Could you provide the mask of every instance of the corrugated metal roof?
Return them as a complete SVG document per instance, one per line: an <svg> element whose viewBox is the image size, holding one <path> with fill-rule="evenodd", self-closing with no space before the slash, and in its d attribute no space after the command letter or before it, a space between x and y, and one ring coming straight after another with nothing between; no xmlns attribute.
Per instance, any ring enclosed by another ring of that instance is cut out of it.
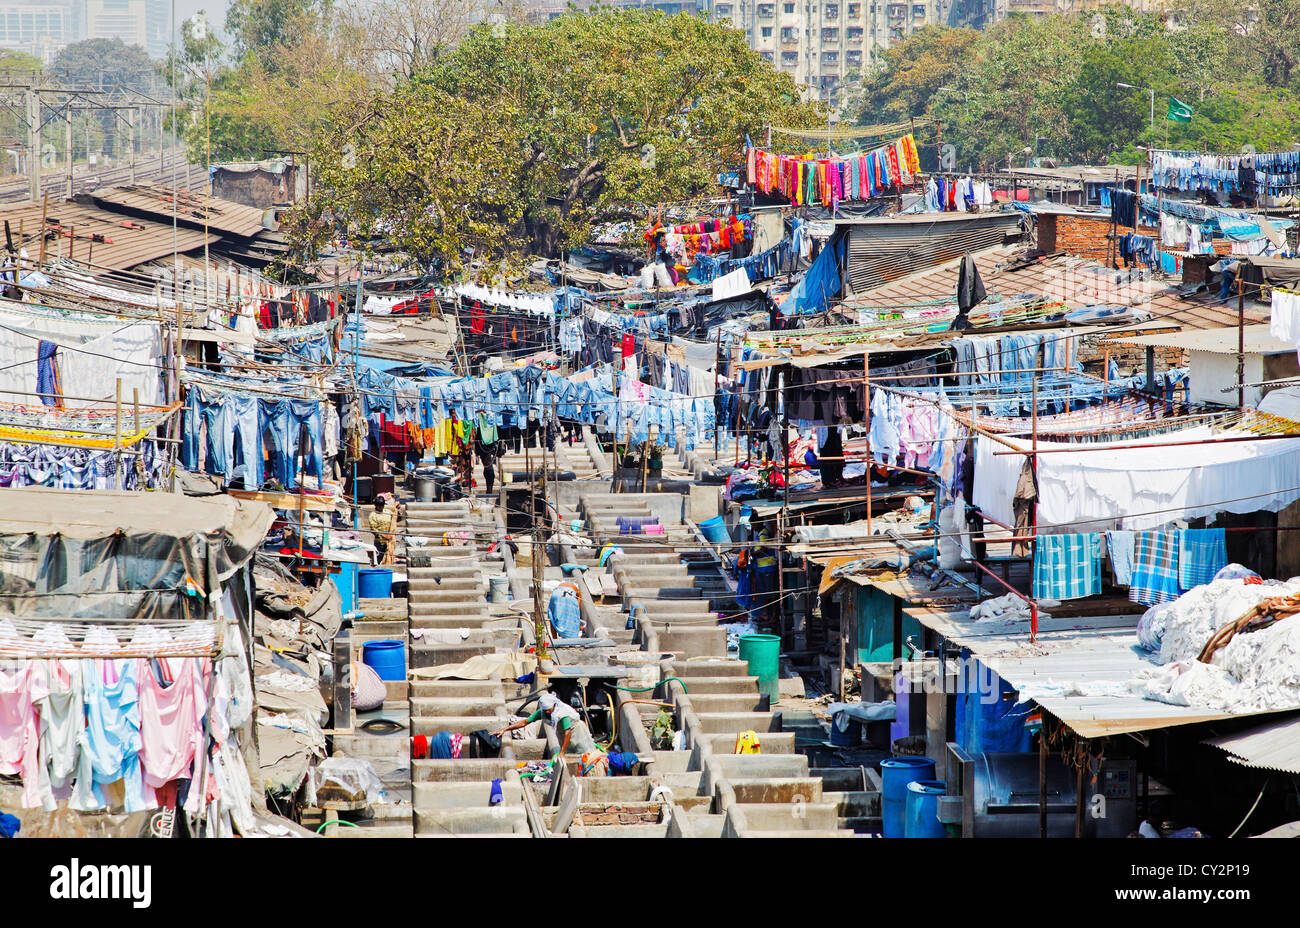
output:
<svg viewBox="0 0 1300 928"><path fill-rule="evenodd" d="M16 240L21 230L30 257L36 257L40 241L38 231L44 213L50 234L46 247L47 259L61 255L83 263L91 262L97 272L125 270L172 253L174 245L180 253L202 248L205 242L203 231L184 228L177 229L174 241L172 225L140 219L131 219L118 213L69 201L51 202L47 205L32 202L0 206L0 220L7 221ZM216 233L205 237L208 245L220 240Z"/></svg>
<svg viewBox="0 0 1300 928"><path fill-rule="evenodd" d="M1238 354L1239 331L1236 327L1226 328L1190 330L1132 337L1120 337L1107 340L1108 342L1129 345L1178 348L1191 351L1200 351L1218 354ZM1296 347L1271 335L1267 324L1246 325L1240 333L1244 338L1244 351L1249 354L1283 354L1295 351Z"/></svg>
<svg viewBox="0 0 1300 928"><path fill-rule="evenodd" d="M1294 714L1231 734L1204 739L1203 743L1222 749L1228 754L1230 760L1248 767L1300 774L1300 715Z"/></svg>
<svg viewBox="0 0 1300 928"><path fill-rule="evenodd" d="M903 610L954 643L968 648L979 661L1084 738L1098 737L1269 713L1225 713L1194 707L1172 705L1131 695L1059 695L1072 689L1100 691L1104 684L1129 683L1140 670L1154 667L1136 646L1136 615L1040 619L1036 643L1029 642L1029 621L979 622L970 620L968 610L946 610L917 607Z"/></svg>
<svg viewBox="0 0 1300 928"><path fill-rule="evenodd" d="M1167 281L1141 277L1132 270L1112 270L1083 258L1055 255L1033 258L1021 247L990 248L973 255L989 295L1012 297L1022 294L1034 294L1062 302L1074 308L1103 304L1138 307L1151 313L1155 320L1197 329L1236 326L1238 319L1235 294L1226 302L1201 294L1187 294ZM939 266L896 279L845 301L848 307L868 309L895 307L902 304L943 299L955 302L956 285L961 257ZM1246 324L1268 323L1271 309L1261 304L1248 303L1245 308Z"/></svg>
<svg viewBox="0 0 1300 928"><path fill-rule="evenodd" d="M267 230L264 221L266 210L210 196L198 191L180 193L173 205L173 192L168 186L124 185L99 188L88 194L101 206L119 211L124 210L146 215L171 224L174 207L178 221L191 227L207 225L210 229L236 236L252 237Z"/></svg>
<svg viewBox="0 0 1300 928"><path fill-rule="evenodd" d="M847 291L854 294L868 292L898 278L960 258L965 254L1004 245L1008 237L1019 235L1024 215L1016 211L1003 212L927 214L840 222L850 226L847 261Z"/></svg>
<svg viewBox="0 0 1300 928"><path fill-rule="evenodd" d="M1079 165L1077 166L1012 168L1005 171L1006 174L1022 178L1035 178L1061 180L1080 181L1091 183L1114 183L1117 175L1120 181L1136 178L1136 167L1127 165Z"/></svg>

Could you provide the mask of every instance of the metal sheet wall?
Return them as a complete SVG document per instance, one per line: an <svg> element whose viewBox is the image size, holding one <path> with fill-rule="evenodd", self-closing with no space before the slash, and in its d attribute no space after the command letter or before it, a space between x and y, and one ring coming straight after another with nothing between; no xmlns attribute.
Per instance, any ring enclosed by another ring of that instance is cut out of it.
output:
<svg viewBox="0 0 1300 928"><path fill-rule="evenodd" d="M890 281L957 259L967 252L972 253L1004 244L1009 236L1016 236L1021 228L1021 213L986 213L955 220L949 219L933 221L891 221L854 226L850 231L846 290L851 294L863 293Z"/></svg>

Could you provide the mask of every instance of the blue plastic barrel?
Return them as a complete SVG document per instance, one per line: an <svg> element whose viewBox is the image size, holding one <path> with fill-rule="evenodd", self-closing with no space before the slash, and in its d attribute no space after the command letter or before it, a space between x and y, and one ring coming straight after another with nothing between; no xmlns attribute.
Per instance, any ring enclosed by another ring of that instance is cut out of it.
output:
<svg viewBox="0 0 1300 928"><path fill-rule="evenodd" d="M363 662L373 668L382 680L402 681L406 679L405 658L405 648L403 642L395 640L375 640L363 644Z"/></svg>
<svg viewBox="0 0 1300 928"><path fill-rule="evenodd" d="M907 784L907 792L905 805L904 838L946 838L946 830L938 819L939 797L946 793L946 785L945 781L929 780L918 780Z"/></svg>
<svg viewBox="0 0 1300 928"><path fill-rule="evenodd" d="M700 530L709 542L715 544L730 544L731 538L724 517L717 516L699 523Z"/></svg>
<svg viewBox="0 0 1300 928"><path fill-rule="evenodd" d="M881 762L882 778L882 830L885 838L901 838L905 836L905 818L907 787L910 782L934 780L935 764L933 760L923 757L900 756L887 759Z"/></svg>
<svg viewBox="0 0 1300 928"><path fill-rule="evenodd" d="M360 598L387 598L391 596L393 572L386 568L362 568L357 571L358 581L358 594Z"/></svg>

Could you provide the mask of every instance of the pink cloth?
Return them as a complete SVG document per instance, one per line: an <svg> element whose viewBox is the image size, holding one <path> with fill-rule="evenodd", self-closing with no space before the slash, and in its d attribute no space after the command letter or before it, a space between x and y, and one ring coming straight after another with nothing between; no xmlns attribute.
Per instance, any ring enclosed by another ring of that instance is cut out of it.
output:
<svg viewBox="0 0 1300 928"><path fill-rule="evenodd" d="M142 744L140 756L144 777L145 797L151 804L155 802L152 791L175 779L191 776L191 765L202 749L202 720L206 710L203 660L196 658L170 659L160 658L175 682L163 689L148 661L142 659L138 670ZM191 789L190 796L197 799L197 789Z"/></svg>
<svg viewBox="0 0 1300 928"><path fill-rule="evenodd" d="M39 753L39 715L37 704L49 695L46 671L40 661L25 661L17 671L0 670L0 774L20 774L23 781L23 806L29 808L41 807Z"/></svg>

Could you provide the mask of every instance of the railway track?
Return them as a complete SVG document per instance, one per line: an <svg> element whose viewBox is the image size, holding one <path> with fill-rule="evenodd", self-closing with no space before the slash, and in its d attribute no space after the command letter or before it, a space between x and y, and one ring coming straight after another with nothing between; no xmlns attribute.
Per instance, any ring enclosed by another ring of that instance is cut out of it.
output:
<svg viewBox="0 0 1300 928"><path fill-rule="evenodd" d="M186 160L183 152L177 151L161 158L157 156L136 160L136 183L157 182L171 183L174 169L177 183L180 189L192 189L204 183L207 173L203 166L190 164ZM75 175L73 182L74 195L105 186L130 182L131 170L128 165L91 173ZM0 183L0 203L22 202L28 199L28 181L24 178ZM62 196L66 188L66 174L51 174L42 178L41 189L53 198Z"/></svg>

